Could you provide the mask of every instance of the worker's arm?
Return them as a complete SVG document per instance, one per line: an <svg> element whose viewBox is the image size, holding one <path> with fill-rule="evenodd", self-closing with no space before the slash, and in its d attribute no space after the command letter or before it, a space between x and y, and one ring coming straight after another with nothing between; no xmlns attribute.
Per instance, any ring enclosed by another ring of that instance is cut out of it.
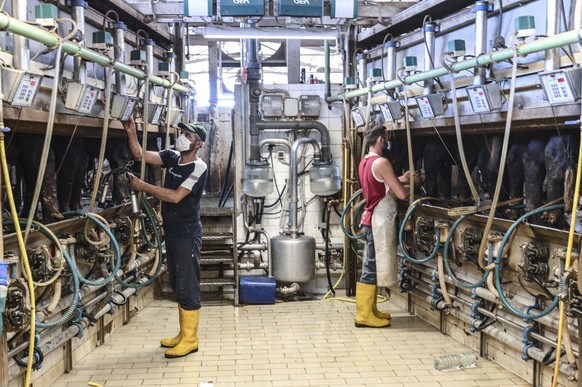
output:
<svg viewBox="0 0 582 387"><path fill-rule="evenodd" d="M380 178L385 182L398 198L402 200L408 198L408 193L400 179L397 177L391 164L387 159L383 158L379 158L373 165L374 174ZM403 176L403 180L407 180L407 176Z"/></svg>
<svg viewBox="0 0 582 387"><path fill-rule="evenodd" d="M174 189L165 188L149 184L141 180L133 174L129 174L131 180L132 186L135 191L141 191L153 196L158 199L170 203L176 203L180 202L183 198L191 192L191 191L181 186L174 190Z"/></svg>
<svg viewBox="0 0 582 387"><path fill-rule="evenodd" d="M137 138L136 126L134 120L132 116L130 116L130 120L122 122L124 128L126 132L128 139L130 150L134 158L138 161L142 161L142 154L143 150ZM154 151L146 151L145 158L146 156L146 163L156 165L162 165L163 163L161 158L158 152Z"/></svg>

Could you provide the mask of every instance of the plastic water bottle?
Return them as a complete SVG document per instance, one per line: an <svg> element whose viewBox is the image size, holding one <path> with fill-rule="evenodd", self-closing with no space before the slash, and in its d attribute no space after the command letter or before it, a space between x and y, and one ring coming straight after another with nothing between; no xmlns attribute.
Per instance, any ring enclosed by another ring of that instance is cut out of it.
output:
<svg viewBox="0 0 582 387"><path fill-rule="evenodd" d="M435 369L442 371L452 370L461 368L470 367L476 365L478 358L476 354L472 352L464 352L457 354L447 354L436 357L434 361Z"/></svg>

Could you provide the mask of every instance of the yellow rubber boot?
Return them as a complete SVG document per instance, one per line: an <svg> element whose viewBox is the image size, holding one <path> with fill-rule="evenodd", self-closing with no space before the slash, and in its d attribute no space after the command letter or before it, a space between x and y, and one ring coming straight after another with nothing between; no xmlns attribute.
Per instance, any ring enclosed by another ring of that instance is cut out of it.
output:
<svg viewBox="0 0 582 387"><path fill-rule="evenodd" d="M180 308L181 339L178 344L172 348L165 351L165 358L179 358L198 351L198 340L197 333L199 322L200 310L185 310Z"/></svg>
<svg viewBox="0 0 582 387"><path fill-rule="evenodd" d="M356 291L356 304L357 312L355 320L355 327L365 327L378 328L390 326L390 321L376 317L373 311L376 295L376 285L368 284L357 282Z"/></svg>
<svg viewBox="0 0 582 387"><path fill-rule="evenodd" d="M160 343L161 347L170 348L172 348L176 346L180 341L182 337L182 329L181 325L182 317L182 310L179 306L179 316L180 328L179 332L175 337L171 338L165 338L160 341Z"/></svg>
<svg viewBox="0 0 582 387"><path fill-rule="evenodd" d="M375 288L375 295L376 293L375 299L373 305L373 312L376 317L381 319L390 320L391 316L390 313L386 312L382 312L378 310L377 305L377 285Z"/></svg>

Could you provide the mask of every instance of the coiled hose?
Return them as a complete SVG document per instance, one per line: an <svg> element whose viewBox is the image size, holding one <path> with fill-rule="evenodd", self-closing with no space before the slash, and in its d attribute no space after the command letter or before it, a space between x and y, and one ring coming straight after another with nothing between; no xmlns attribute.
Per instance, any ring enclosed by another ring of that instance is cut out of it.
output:
<svg viewBox="0 0 582 387"><path fill-rule="evenodd" d="M466 218L467 217L463 215L453 223L445 241L444 248L444 259L445 269L456 285L466 289L473 289L482 286L485 282L491 270L486 270L481 278L474 284L461 280L455 275L450 266L449 259L449 253L451 246L451 241L454 235L455 230L462 222ZM490 264L493 257L491 255L488 263ZM491 251L491 242L488 250Z"/></svg>
<svg viewBox="0 0 582 387"><path fill-rule="evenodd" d="M403 253L404 257L409 261L415 264L422 264L427 262L434 258L436 255L440 246L440 229L436 229L436 240L434 248L430 255L424 258L419 259L410 255L407 251L404 245L404 232L405 226L414 211L421 203L423 199L419 199L414 203L410 206L400 226L398 238L399 244Z"/></svg>
<svg viewBox="0 0 582 387"><path fill-rule="evenodd" d="M355 240L360 239L364 237L364 233L363 233L359 235L353 235L346 229L345 224L346 219L345 218L346 215L350 209L351 204L363 193L362 189L361 189L357 191L356 191L352 197L350 198L341 214L341 221L340 223L342 230L347 237Z"/></svg>
<svg viewBox="0 0 582 387"><path fill-rule="evenodd" d="M522 312L516 309L510 304L503 291L503 288L501 280L501 263L505 246L511 237L513 233L522 222L533 215L549 210L553 210L563 208L563 204L559 204L540 208L539 208L523 215L514 222L509 228L502 239L495 263L495 285L498 291L500 299L505 307L509 309L513 314L521 318L531 320L542 317L548 314L558 305L559 295L562 292L563 282L561 277L556 295L551 304L539 313L531 314Z"/></svg>
<svg viewBox="0 0 582 387"><path fill-rule="evenodd" d="M79 277L80 281L88 285L93 286L102 286L112 281L115 276L116 278L117 272L120 268L121 264L121 254L120 250L119 245L115 237L111 231L95 214L76 211L71 211L63 214L63 215L68 216L78 216L86 218L90 220L103 230L109 238L111 242L115 256L115 262L114 267L108 277L100 281L94 281L84 278L79 272Z"/></svg>
<svg viewBox="0 0 582 387"><path fill-rule="evenodd" d="M39 222L33 221L31 228L37 230L54 243L57 248L61 253L68 264L71 270L74 285L73 292L73 299L71 304L62 316L56 320L49 322L44 322L36 321L36 327L46 329L55 327L61 325L70 319L74 312L81 298L80 287L79 274L74 261L71 258L58 239L51 230ZM20 218L19 221L20 225L26 225L27 219ZM3 221L3 224L12 225L15 223L11 220Z"/></svg>
<svg viewBox="0 0 582 387"><path fill-rule="evenodd" d="M143 287L148 286L160 275L163 264L163 246L161 238L154 218L149 208L147 201L142 197L141 201L144 211L145 209L146 216L153 226L154 232L156 238L159 257L158 262L155 273L148 278L145 282L141 283L128 283L123 280L116 275L115 276L116 281L122 285L128 288L134 288L138 289Z"/></svg>

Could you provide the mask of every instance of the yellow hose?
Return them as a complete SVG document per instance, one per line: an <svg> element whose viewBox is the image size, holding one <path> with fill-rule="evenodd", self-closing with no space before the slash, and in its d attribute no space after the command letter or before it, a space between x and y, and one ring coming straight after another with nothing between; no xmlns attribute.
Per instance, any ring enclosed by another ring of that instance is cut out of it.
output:
<svg viewBox="0 0 582 387"><path fill-rule="evenodd" d="M577 212L577 208L579 201L580 188L582 173L582 145L579 150L576 179L574 193L571 221L568 238L567 251L565 265L565 272L569 269L571 262L572 252L575 235L575 231ZM559 316L557 348L556 353L554 375L552 381L552 387L556 386L558 379L560 365L561 351L565 314L564 300L560 299L559 304ZM580 134L582 139L582 117L581 115Z"/></svg>
<svg viewBox="0 0 582 387"><path fill-rule="evenodd" d="M2 170L4 177L6 192L12 216L14 223L15 231L20 249L28 286L31 309L30 332L28 352L28 357L24 385L29 387L30 383L35 345L35 323L36 317L35 298L33 280L25 244L21 229L18 220L18 216L12 191L5 149L4 137L3 133L0 133L0 155Z"/></svg>

